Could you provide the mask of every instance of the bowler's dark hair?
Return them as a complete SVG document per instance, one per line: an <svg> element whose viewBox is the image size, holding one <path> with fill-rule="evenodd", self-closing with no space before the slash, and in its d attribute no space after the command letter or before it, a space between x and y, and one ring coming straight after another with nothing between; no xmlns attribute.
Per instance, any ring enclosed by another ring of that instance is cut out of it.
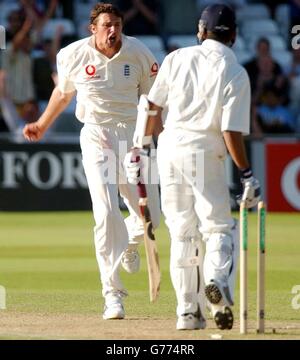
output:
<svg viewBox="0 0 300 360"><path fill-rule="evenodd" d="M97 3L92 10L90 14L90 24L96 25L96 20L100 14L105 13L113 14L118 17L122 19L123 22L123 15L121 11L115 6L109 3Z"/></svg>

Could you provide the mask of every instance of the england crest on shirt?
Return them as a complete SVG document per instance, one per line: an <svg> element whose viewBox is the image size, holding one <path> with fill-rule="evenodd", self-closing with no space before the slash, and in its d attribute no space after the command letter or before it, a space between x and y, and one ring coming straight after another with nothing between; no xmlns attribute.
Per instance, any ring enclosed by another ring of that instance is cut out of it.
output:
<svg viewBox="0 0 300 360"><path fill-rule="evenodd" d="M130 75L130 66L127 64L125 64L124 67L124 75L125 77L129 77Z"/></svg>

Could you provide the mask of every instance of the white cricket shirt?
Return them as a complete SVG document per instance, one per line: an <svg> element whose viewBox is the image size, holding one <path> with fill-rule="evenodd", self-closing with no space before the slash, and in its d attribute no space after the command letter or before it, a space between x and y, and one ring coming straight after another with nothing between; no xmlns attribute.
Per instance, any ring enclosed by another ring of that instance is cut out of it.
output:
<svg viewBox="0 0 300 360"><path fill-rule="evenodd" d="M148 97L150 101L157 105L167 109L167 113L165 121L165 131L191 132L196 136L215 135L220 136L223 131L236 131L248 135L250 124L250 85L248 76L244 68L239 64L232 50L221 43L214 40L207 39L201 45L179 49L168 55L163 62Z"/></svg>
<svg viewBox="0 0 300 360"><path fill-rule="evenodd" d="M76 116L81 122L85 122L102 124L110 122L136 121L138 97L142 94L148 94L158 70L157 61L149 50L138 40L132 37L122 35L122 46L120 50L114 57L110 59L95 49L93 36L77 41L60 50L57 55L58 87L64 94L76 90L77 94Z"/></svg>

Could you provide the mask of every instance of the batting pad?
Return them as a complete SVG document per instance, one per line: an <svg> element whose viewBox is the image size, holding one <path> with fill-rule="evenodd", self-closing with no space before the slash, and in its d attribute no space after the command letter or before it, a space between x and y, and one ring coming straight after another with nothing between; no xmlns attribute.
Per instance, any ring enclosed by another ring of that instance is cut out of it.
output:
<svg viewBox="0 0 300 360"><path fill-rule="evenodd" d="M203 263L203 250L201 241L190 238L182 241L173 240L171 244L171 251L170 270L172 283L176 293L177 301L177 316L189 313L196 313L199 305L203 317L204 317L205 309L204 281L202 273Z"/></svg>

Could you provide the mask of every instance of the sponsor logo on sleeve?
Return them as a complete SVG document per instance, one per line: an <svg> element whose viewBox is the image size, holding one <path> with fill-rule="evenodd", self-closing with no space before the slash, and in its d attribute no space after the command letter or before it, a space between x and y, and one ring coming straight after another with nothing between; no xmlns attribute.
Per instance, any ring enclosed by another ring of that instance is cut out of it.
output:
<svg viewBox="0 0 300 360"><path fill-rule="evenodd" d="M150 75L151 77L157 75L159 67L157 63L154 63L151 67Z"/></svg>

